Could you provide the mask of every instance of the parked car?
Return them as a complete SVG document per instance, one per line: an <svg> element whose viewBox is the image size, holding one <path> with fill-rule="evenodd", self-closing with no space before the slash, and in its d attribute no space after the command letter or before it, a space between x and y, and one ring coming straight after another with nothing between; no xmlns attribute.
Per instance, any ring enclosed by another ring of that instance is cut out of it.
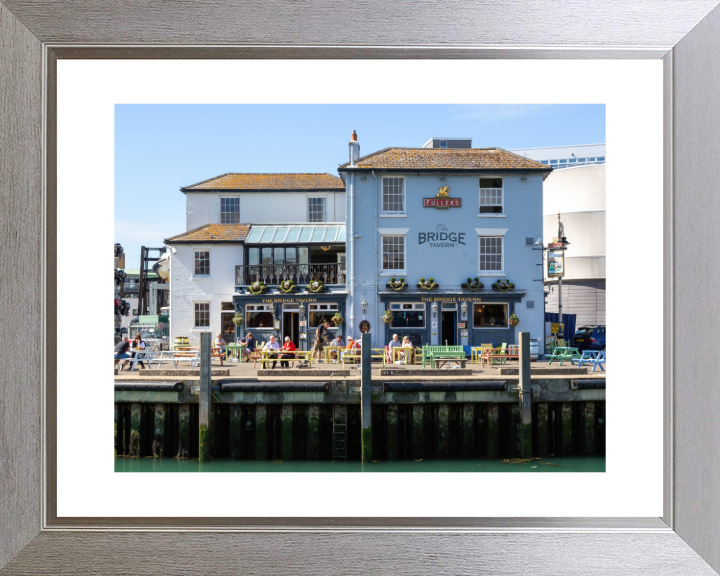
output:
<svg viewBox="0 0 720 576"><path fill-rule="evenodd" d="M574 340L575 346L580 350L605 350L606 340L606 326L583 326L578 329L574 336Z"/></svg>

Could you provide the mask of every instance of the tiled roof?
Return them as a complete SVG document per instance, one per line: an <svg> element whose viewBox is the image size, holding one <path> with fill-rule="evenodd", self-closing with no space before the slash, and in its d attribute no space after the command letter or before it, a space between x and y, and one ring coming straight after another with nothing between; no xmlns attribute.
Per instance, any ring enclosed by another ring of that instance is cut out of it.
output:
<svg viewBox="0 0 720 576"><path fill-rule="evenodd" d="M345 191L345 185L339 177L326 173L228 173L188 186L182 187L180 191L239 190L281 190L285 191L292 190L332 190Z"/></svg>
<svg viewBox="0 0 720 576"><path fill-rule="evenodd" d="M167 244L202 242L216 243L227 242L241 242L245 240L251 227L251 224L208 224L196 229L172 237L165 240Z"/></svg>
<svg viewBox="0 0 720 576"><path fill-rule="evenodd" d="M500 148L441 149L419 148L387 148L361 158L357 162L357 168L350 167L348 162L339 167L339 171L363 169L378 170L420 170L424 171L443 170L460 170L483 171L507 170L540 171L549 172L553 169L544 164L518 155Z"/></svg>

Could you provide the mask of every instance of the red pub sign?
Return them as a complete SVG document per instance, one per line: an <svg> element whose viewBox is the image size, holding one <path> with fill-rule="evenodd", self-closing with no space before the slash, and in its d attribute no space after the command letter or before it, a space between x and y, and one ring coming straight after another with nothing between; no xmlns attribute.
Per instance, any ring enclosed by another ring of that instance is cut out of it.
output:
<svg viewBox="0 0 720 576"><path fill-rule="evenodd" d="M449 198L449 187L444 185L439 191L435 198L424 198L424 207L446 208L455 207L461 207L461 198Z"/></svg>
<svg viewBox="0 0 720 576"><path fill-rule="evenodd" d="M446 208L453 207L461 207L461 198L424 198L424 207Z"/></svg>

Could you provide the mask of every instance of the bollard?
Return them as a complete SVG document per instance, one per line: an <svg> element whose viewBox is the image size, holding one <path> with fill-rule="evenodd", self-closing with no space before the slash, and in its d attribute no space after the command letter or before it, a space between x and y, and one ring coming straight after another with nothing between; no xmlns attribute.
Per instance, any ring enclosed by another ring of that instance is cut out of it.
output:
<svg viewBox="0 0 720 576"><path fill-rule="evenodd" d="M519 350L520 354L519 363L519 387L521 416L520 453L521 457L528 458L532 456L532 397L530 363L530 334L527 332L519 332Z"/></svg>
<svg viewBox="0 0 720 576"><path fill-rule="evenodd" d="M200 386L199 409L199 460L204 461L208 460L210 456L210 436L211 432L210 425L211 380L211 356L212 336L210 332L202 332L200 342Z"/></svg>
<svg viewBox="0 0 720 576"><path fill-rule="evenodd" d="M372 459L372 422L371 399L371 335L368 333L363 333L361 337L361 420L362 424L361 445L362 462L370 462Z"/></svg>

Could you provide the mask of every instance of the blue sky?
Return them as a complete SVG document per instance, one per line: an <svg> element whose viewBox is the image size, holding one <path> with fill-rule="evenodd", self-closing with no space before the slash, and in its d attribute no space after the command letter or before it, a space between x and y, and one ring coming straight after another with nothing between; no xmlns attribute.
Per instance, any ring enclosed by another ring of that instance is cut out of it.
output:
<svg viewBox="0 0 720 576"><path fill-rule="evenodd" d="M433 136L473 137L473 147L520 148L605 143L605 105L597 105L134 105L115 105L115 242L120 242L126 251L126 268L138 268L140 246L161 247L165 238L185 231L185 198L179 188L228 172L327 172L337 175L337 166L348 159L347 143L353 129L357 130L362 156L387 147L419 147Z"/></svg>

